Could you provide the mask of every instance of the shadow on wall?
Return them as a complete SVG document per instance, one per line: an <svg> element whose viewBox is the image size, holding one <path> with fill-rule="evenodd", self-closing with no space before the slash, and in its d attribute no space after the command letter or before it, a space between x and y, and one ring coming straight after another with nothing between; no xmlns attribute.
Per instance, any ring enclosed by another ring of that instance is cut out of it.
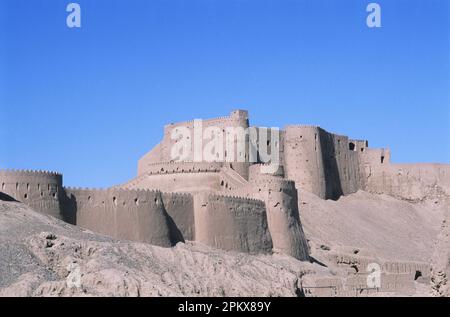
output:
<svg viewBox="0 0 450 317"><path fill-rule="evenodd" d="M76 198L75 196L71 194L70 197L64 192L61 196L63 197L60 201L60 209L62 212L62 220L72 225L77 225L77 203Z"/></svg>
<svg viewBox="0 0 450 317"><path fill-rule="evenodd" d="M323 129L319 129L319 139L321 144L322 154L322 158L324 174L325 187L325 199L338 200L343 194L341 183L341 179L339 171L338 164L336 158L336 152L334 142L332 135L328 133Z"/></svg>
<svg viewBox="0 0 450 317"><path fill-rule="evenodd" d="M169 237L170 241L174 246L179 242L185 243L185 240L182 233L173 219L167 212L163 201L164 214L166 218L167 223L169 230Z"/></svg>
<svg viewBox="0 0 450 317"><path fill-rule="evenodd" d="M12 197L2 192L0 192L0 201L16 202L19 202L16 200Z"/></svg>
<svg viewBox="0 0 450 317"><path fill-rule="evenodd" d="M62 217L64 221L70 224L75 225L79 225L77 215L79 207L76 196L72 194L68 195L65 191L60 200L60 204L62 212ZM179 229L177 225L171 216L167 212L163 203L162 210L162 215L165 220L165 224L168 229L168 238L172 246L176 245L179 242L185 242L183 235ZM122 239L122 236L118 236L117 232L109 232L104 234L108 235L114 238ZM118 211L109 210L112 218L115 218L114 213ZM140 228L129 228L130 230L134 230L139 231ZM123 224L119 223L115 223L115 226L123 226ZM89 226L88 229L95 231L99 231Z"/></svg>

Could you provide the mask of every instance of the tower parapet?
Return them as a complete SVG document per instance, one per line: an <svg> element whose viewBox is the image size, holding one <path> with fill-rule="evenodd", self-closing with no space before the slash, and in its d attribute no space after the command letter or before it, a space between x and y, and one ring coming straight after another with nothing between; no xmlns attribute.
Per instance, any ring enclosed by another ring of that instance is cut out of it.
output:
<svg viewBox="0 0 450 317"><path fill-rule="evenodd" d="M0 191L10 196L16 200L24 203L39 212L53 216L62 219L62 211L60 203L61 195L63 191L62 184L62 175L56 172L44 171L20 170L0 170Z"/></svg>

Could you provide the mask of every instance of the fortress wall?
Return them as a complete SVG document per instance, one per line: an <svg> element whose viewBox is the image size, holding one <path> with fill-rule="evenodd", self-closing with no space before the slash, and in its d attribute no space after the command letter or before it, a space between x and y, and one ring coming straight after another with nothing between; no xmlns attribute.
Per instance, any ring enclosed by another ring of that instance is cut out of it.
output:
<svg viewBox="0 0 450 317"><path fill-rule="evenodd" d="M259 180L264 179L265 176L268 176L271 180L273 176L284 177L285 175L285 170L283 165L280 165L278 169L275 172L271 173L267 173L262 169L267 166L269 165L261 164L254 164L249 167L249 181L251 182L255 182Z"/></svg>
<svg viewBox="0 0 450 317"><path fill-rule="evenodd" d="M183 122L170 124L165 126L163 139L157 147L142 157L138 164L138 175L141 175L152 169L151 165L158 160L167 162L177 160L171 156L172 147L179 141L175 140L172 140L172 132L183 127L188 128L191 132L191 143L192 153L185 158L184 159L185 162L190 162L194 161L193 151L194 149L194 120ZM218 158L216 159L222 163L224 163L227 159L227 155L231 155L231 153L226 153L226 140L230 135L225 133L227 127L239 127L245 130L245 129L249 127L248 116L248 111L238 110L232 112L230 116L217 118L206 120L202 120L202 125L203 131L209 127L216 127L222 130L224 142L224 159ZM238 162L237 156L238 154L237 141L235 138L234 145L234 149L233 168L246 179L247 175L248 164ZM201 137L205 137L203 140L203 150L209 142L208 138L202 134ZM246 138L246 149L248 149L248 138ZM205 157L202 162L206 162ZM242 155L247 155L246 153L242 153Z"/></svg>
<svg viewBox="0 0 450 317"><path fill-rule="evenodd" d="M224 167L221 172L220 175L220 190L223 191L232 191L236 190L240 191L245 187L248 185L248 181L242 177L239 173L232 169L228 167Z"/></svg>
<svg viewBox="0 0 450 317"><path fill-rule="evenodd" d="M387 165L391 163L390 160L390 151L389 149L379 148L370 149L372 148L367 148L363 151L359 151L360 161L362 165L368 165L376 167L381 167Z"/></svg>
<svg viewBox="0 0 450 317"><path fill-rule="evenodd" d="M60 198L62 190L62 175L54 172L34 171L10 170L0 170L0 191L10 196L16 200L25 203L33 209L41 213L50 215L62 219L61 213Z"/></svg>
<svg viewBox="0 0 450 317"><path fill-rule="evenodd" d="M204 189L219 189L219 178L218 173L222 170L223 163L217 162L176 162L161 162L159 163L152 163L147 166L145 173L128 182L116 187L127 189L157 189L170 192L179 191L194 191Z"/></svg>
<svg viewBox="0 0 450 317"><path fill-rule="evenodd" d="M105 234L114 238L148 243L164 247L170 247L180 241L178 230L173 222L171 222L165 209L161 193L159 191L110 189L104 190L76 189L66 188L67 199L65 201L65 215L72 223L101 234Z"/></svg>
<svg viewBox="0 0 450 317"><path fill-rule="evenodd" d="M349 150L349 142L348 137L330 133L318 127L310 126L288 126L285 132L284 156L286 175L289 178L295 180L297 186L315 194L320 197L326 199L337 199L341 196L355 192L360 188L360 168L358 152Z"/></svg>
<svg viewBox="0 0 450 317"><path fill-rule="evenodd" d="M216 127L222 130L225 139L226 128L233 127L240 127L244 129L249 128L248 116L248 112L241 110L236 110L231 113L230 116L204 120L202 120L202 125L203 131L207 128L212 127ZM191 132L191 137L192 141L191 146L194 150L194 120L190 121L170 124L164 127L163 150L164 150L163 154L164 160L169 161L173 159L171 156L171 150L176 141L171 138L173 131L181 127L188 128ZM189 156L185 161L192 161L194 160L193 156ZM203 149L208 142L208 140L203 140Z"/></svg>
<svg viewBox="0 0 450 317"><path fill-rule="evenodd" d="M311 126L290 126L285 128L284 150L285 172L287 178L292 179L296 182L297 187L301 188L317 195L322 198L326 198L326 188L321 146L319 128Z"/></svg>
<svg viewBox="0 0 450 317"><path fill-rule="evenodd" d="M131 182L123 186L123 188L130 189L151 189L160 190L166 192L192 192L201 191L220 190L220 173L205 172L203 173L185 173L152 175L154 174L146 174Z"/></svg>
<svg viewBox="0 0 450 317"><path fill-rule="evenodd" d="M195 231L194 208L194 200L192 195L187 193L162 193L162 196L164 207L168 214L176 224L184 239L192 241L195 239Z"/></svg>
<svg viewBox="0 0 450 317"><path fill-rule="evenodd" d="M331 163L324 164L330 168L330 175L337 175L336 182L327 190L331 194L330 198L335 199L339 198L342 195L346 195L354 193L360 189L360 168L358 152L349 150L349 146L350 142L347 136L342 136L325 132L325 133L332 143L331 146L335 148L333 152L332 150L328 159ZM336 160L337 173L334 171L333 160ZM327 185L331 183L327 181ZM335 158L332 157L334 154Z"/></svg>
<svg viewBox="0 0 450 317"><path fill-rule="evenodd" d="M285 151L285 147L286 141L285 143L286 137L286 133L283 129L279 131L280 135L279 152L280 165L284 167L286 165L285 156L286 158ZM284 173L284 168L283 171Z"/></svg>
<svg viewBox="0 0 450 317"><path fill-rule="evenodd" d="M257 153L257 160L250 163L254 163L267 164L270 163L261 155L260 151L264 148L266 148L267 154L270 155L272 154L271 150L277 150L279 154L280 165L283 165L284 142L285 132L278 129L278 140L276 134L272 135L272 128L268 127L260 127L254 126L250 128L255 129L256 135L256 139L251 143L255 142ZM271 139L274 138L274 140Z"/></svg>
<svg viewBox="0 0 450 317"><path fill-rule="evenodd" d="M134 179L127 183L122 186L130 185L137 182L141 179L147 178L147 176L158 175L190 173L204 173L206 172L219 173L224 163L220 162L159 162L155 163L145 163L147 165L140 165L140 169L141 173ZM145 161L140 162L144 164Z"/></svg>
<svg viewBox="0 0 450 317"><path fill-rule="evenodd" d="M220 162L160 162L156 163L147 164L145 174L163 174L186 173L212 172L219 172L224 164Z"/></svg>
<svg viewBox="0 0 450 317"><path fill-rule="evenodd" d="M427 197L433 197L437 195L446 195L450 196L450 166L443 164L382 164L377 165L366 165L365 169L366 175L366 183L365 190L375 193L386 194L402 199L413 200L421 200Z"/></svg>
<svg viewBox="0 0 450 317"><path fill-rule="evenodd" d="M229 116L218 117L209 119L202 119L203 127L207 127L216 126L220 128L233 127L239 126L244 127L249 127L248 116L248 111L244 110L233 110ZM185 121L176 123L167 124L164 128L165 133L165 137L169 137L170 138L172 130L178 127L186 127L193 130L194 124L194 120Z"/></svg>
<svg viewBox="0 0 450 317"><path fill-rule="evenodd" d="M366 140L360 140L350 139L349 142L349 150L354 151L360 153L364 153L368 148L368 141Z"/></svg>
<svg viewBox="0 0 450 317"><path fill-rule="evenodd" d="M297 190L293 181L285 180L279 177L267 175L262 175L260 179L251 185L258 196L263 198L266 203L268 222L270 233L272 237L274 252L287 254L300 260L309 260L309 248L302 226L298 209L298 195Z"/></svg>
<svg viewBox="0 0 450 317"><path fill-rule="evenodd" d="M270 253L272 249L272 242L268 227L265 205L263 201L239 197L226 196L210 193L199 193L194 196L195 224L195 240L210 246L221 249L252 253Z"/></svg>

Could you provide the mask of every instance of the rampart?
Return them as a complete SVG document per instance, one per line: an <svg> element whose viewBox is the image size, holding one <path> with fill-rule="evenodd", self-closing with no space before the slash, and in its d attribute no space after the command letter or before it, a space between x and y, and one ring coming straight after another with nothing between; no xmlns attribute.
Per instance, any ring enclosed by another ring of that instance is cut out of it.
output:
<svg viewBox="0 0 450 317"><path fill-rule="evenodd" d="M178 141L177 139L172 138L173 133L179 131L183 128L187 128L191 133L190 140L192 153L183 159L183 161L195 161L193 155L193 151L198 145L195 144L196 137L195 134L195 120L169 124L164 127L164 133L163 140L156 147L141 158L138 163L138 175L141 175L147 172L152 163L157 163L163 161L171 161L176 159L172 155L172 150ZM208 142L204 135L205 130L211 127L215 127L219 129L223 132L224 142L224 149L226 144L226 138L230 135L225 135L226 129L239 127L240 128L245 129L249 127L248 116L248 112L243 110L237 110L232 112L229 116L205 120L201 120L201 131L196 131L201 133L201 137L202 143L201 148L202 152ZM238 162L237 158L238 154L237 139L234 140L234 155L236 159L232 161ZM224 153L222 161L226 160L227 153ZM238 171L241 173L245 173L245 167L242 167L242 171ZM248 140L246 143L246 148L248 148Z"/></svg>
<svg viewBox="0 0 450 317"><path fill-rule="evenodd" d="M234 196L225 196L212 193L200 193L194 196L195 228L195 240L210 246L221 249L252 253L270 253L272 250L272 241L267 222L267 216L264 201Z"/></svg>
<svg viewBox="0 0 450 317"><path fill-rule="evenodd" d="M165 247L172 246L178 242L183 240L182 236L174 222L165 209L161 192L149 190L135 190L109 189L103 190L66 188L66 193L67 197L64 201L64 218L69 222L99 233L104 234L119 239L129 240L143 242Z"/></svg>
<svg viewBox="0 0 450 317"><path fill-rule="evenodd" d="M60 200L62 189L62 175L54 172L22 170L0 170L0 191L10 196L16 200L25 203L37 211L59 218L61 218L61 210Z"/></svg>
<svg viewBox="0 0 450 317"><path fill-rule="evenodd" d="M249 185L253 189L255 197L259 197L265 201L269 227L273 242L274 252L286 254L290 255L300 260L309 260L309 247L305 235L303 231L298 208L298 194L294 182L280 177L262 174Z"/></svg>
<svg viewBox="0 0 450 317"><path fill-rule="evenodd" d="M347 137L329 133L319 127L311 126L289 126L285 128L284 145L284 157L286 177L294 180L299 187L311 192L324 199L336 199L343 195L349 194L357 191L360 187L360 179L359 158L357 152L349 149L349 141Z"/></svg>
<svg viewBox="0 0 450 317"><path fill-rule="evenodd" d="M194 208L194 202L193 195L186 193L162 193L163 204L165 209L171 218L172 218L184 239L192 241L195 240L195 231Z"/></svg>
<svg viewBox="0 0 450 317"><path fill-rule="evenodd" d="M217 162L176 162L163 162L159 163L153 163L148 166L148 171L125 184L118 186L127 189L158 189L162 191L173 192L187 192L203 190L212 190L219 189L219 172L221 171L223 163Z"/></svg>

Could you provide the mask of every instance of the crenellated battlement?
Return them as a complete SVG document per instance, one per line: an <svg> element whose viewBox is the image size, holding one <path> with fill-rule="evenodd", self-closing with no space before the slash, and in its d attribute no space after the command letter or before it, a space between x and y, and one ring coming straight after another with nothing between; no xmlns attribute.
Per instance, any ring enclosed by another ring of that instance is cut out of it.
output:
<svg viewBox="0 0 450 317"><path fill-rule="evenodd" d="M65 191L68 192L84 192L105 193L115 193L113 192L120 193L163 193L159 190L142 188L130 189L120 187L100 188L77 187L72 187L68 186L70 187L64 187Z"/></svg>
<svg viewBox="0 0 450 317"><path fill-rule="evenodd" d="M275 176L262 174L257 178L251 179L251 183L256 185L257 186L261 186L261 185L266 188L276 186L276 187L287 188L295 188L295 181Z"/></svg>
<svg viewBox="0 0 450 317"><path fill-rule="evenodd" d="M145 166L145 172L141 175L156 175L163 174L186 173L190 173L213 172L219 172L223 165L223 162L159 162L157 163L150 163Z"/></svg>
<svg viewBox="0 0 450 317"><path fill-rule="evenodd" d="M292 125L285 125L283 129L285 131L289 129L293 130L298 129L310 128L313 129L320 129L320 126L314 125L310 125L302 124L296 125L290 124Z"/></svg>
<svg viewBox="0 0 450 317"><path fill-rule="evenodd" d="M234 195L229 195L220 193L216 193L212 192L207 194L208 199L206 200L217 200L219 199L228 200L239 203L246 202L251 202L259 204L263 207L265 205L264 201L260 199L242 196Z"/></svg>
<svg viewBox="0 0 450 317"><path fill-rule="evenodd" d="M25 203L37 211L59 218L61 217L61 210L59 202L62 191L62 175L56 172L37 170L0 170L0 191L10 196L16 200Z"/></svg>
<svg viewBox="0 0 450 317"><path fill-rule="evenodd" d="M247 121L248 117L248 113L243 110L236 110L231 112L229 116L221 116L213 118L206 119L202 119L202 123L204 127L215 125L223 127L224 126L231 123L231 127L235 125L232 123L239 123L239 122L243 123ZM189 128L193 127L196 119L192 119L194 120L189 120L185 121L172 123L164 125L164 130L166 134L178 127L184 126Z"/></svg>
<svg viewBox="0 0 450 317"><path fill-rule="evenodd" d="M29 177L42 176L47 176L49 177L58 176L62 177L62 174L54 171L37 170L17 169L0 169L0 177L3 176L25 176Z"/></svg>

